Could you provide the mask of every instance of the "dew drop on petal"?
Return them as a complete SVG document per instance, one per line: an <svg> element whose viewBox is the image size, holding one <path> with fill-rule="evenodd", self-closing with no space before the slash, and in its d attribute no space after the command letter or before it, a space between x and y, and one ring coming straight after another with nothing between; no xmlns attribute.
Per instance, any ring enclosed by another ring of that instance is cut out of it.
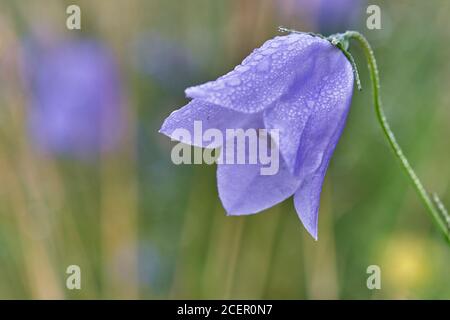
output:
<svg viewBox="0 0 450 320"><path fill-rule="evenodd" d="M225 88L224 82L222 81L217 81L212 88L214 90L221 90Z"/></svg>
<svg viewBox="0 0 450 320"><path fill-rule="evenodd" d="M235 70L242 73L247 71L251 68L250 67L242 65L240 65L236 67Z"/></svg>
<svg viewBox="0 0 450 320"><path fill-rule="evenodd" d="M293 51L292 50L298 49L298 45L295 43L291 44L287 47L288 52L289 51Z"/></svg>
<svg viewBox="0 0 450 320"><path fill-rule="evenodd" d="M263 57L263 55L259 54L257 54L252 58L256 61L260 61Z"/></svg>
<svg viewBox="0 0 450 320"><path fill-rule="evenodd" d="M272 57L272 58L276 60L280 60L282 58L283 54L281 52L277 52L273 54Z"/></svg>
<svg viewBox="0 0 450 320"><path fill-rule="evenodd" d="M241 84L241 80L237 77L232 77L226 80L226 84L230 86L239 86Z"/></svg>
<svg viewBox="0 0 450 320"><path fill-rule="evenodd" d="M273 41L270 45L270 47L275 48L279 47L280 46L280 42L276 41Z"/></svg>
<svg viewBox="0 0 450 320"><path fill-rule="evenodd" d="M271 66L271 60L269 59L265 59L258 64L256 68L258 72L268 72L270 70Z"/></svg>
<svg viewBox="0 0 450 320"><path fill-rule="evenodd" d="M266 48L268 49L263 49L261 52L262 55L270 55L276 52L278 50L275 48Z"/></svg>
<svg viewBox="0 0 450 320"><path fill-rule="evenodd" d="M285 39L285 42L288 44L294 43L298 41L299 41L299 37L294 34L290 34L292 35L288 35Z"/></svg>

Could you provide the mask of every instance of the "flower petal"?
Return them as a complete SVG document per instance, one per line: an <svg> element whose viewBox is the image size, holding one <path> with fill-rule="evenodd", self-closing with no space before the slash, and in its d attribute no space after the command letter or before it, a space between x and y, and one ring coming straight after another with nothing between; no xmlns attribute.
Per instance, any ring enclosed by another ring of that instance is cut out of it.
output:
<svg viewBox="0 0 450 320"><path fill-rule="evenodd" d="M300 187L296 192L294 198L295 207L301 221L309 233L317 240L318 226L318 213L321 189L328 165L345 125L346 120L351 100L351 93L349 93L344 101L339 101L333 106L331 111L325 112L318 112L311 115L303 131L299 149L298 161L299 167L299 177L301 181Z"/></svg>
<svg viewBox="0 0 450 320"><path fill-rule="evenodd" d="M226 144L222 149L224 163L219 163L217 170L217 179L219 196L222 202L224 207L229 215L241 215L257 213L274 205L293 195L299 186L299 179L291 174L279 153L278 147L269 134L270 141L265 140L260 133L258 136L257 149L251 148L250 139L246 140L245 147L240 146L234 139L234 144L229 145L232 140L229 136ZM235 157L238 152L244 150L246 158L245 164L231 164L227 160L228 152L230 145ZM262 114L258 114L261 116L255 118L242 129L257 128L263 128L263 123ZM271 161L264 166L261 154L262 143L272 147L264 154L271 155ZM262 170L263 166L267 169L268 165L275 169L271 175L263 175ZM253 163L249 161L252 152L258 152L258 157Z"/></svg>
<svg viewBox="0 0 450 320"><path fill-rule="evenodd" d="M246 113L252 113L259 112L268 107L288 90L297 77L302 77L306 79L303 73L310 74L309 68L304 63L317 48L328 49L335 48L326 40L306 34L293 33L286 36L278 36L268 41L260 48L253 51L243 62L232 71L216 80L197 86L186 89L187 96L193 98L200 98L213 104Z"/></svg>
<svg viewBox="0 0 450 320"><path fill-rule="evenodd" d="M217 179L219 196L228 215L243 215L257 213L273 206L279 203L294 194L299 185L299 179L291 174L282 159L280 159L280 167L278 173L274 175L260 175L261 164L219 164L217 171Z"/></svg>
<svg viewBox="0 0 450 320"><path fill-rule="evenodd" d="M254 118L254 115L251 116L243 113L238 112L215 105L213 105L200 99L194 99L185 106L173 112L167 117L159 131L164 134L173 139L181 142L199 147L204 147L210 144L202 139L195 139L194 130L194 121L201 121L201 130L204 132L198 132L201 134L209 129L217 129L223 132L227 129L238 128L244 126ZM191 134L188 136L179 136L175 134L177 129L185 129ZM217 147L221 145L222 144L218 144Z"/></svg>
<svg viewBox="0 0 450 320"><path fill-rule="evenodd" d="M353 72L350 64L341 51L336 48L315 47L312 55L303 63L303 72L300 72L289 88L272 107L264 111L265 127L269 129L278 129L280 134L280 150L291 172L298 175L299 167L299 150L304 134L304 130L308 123L315 126L312 116L317 113L328 113L332 110L336 111L336 117L340 117L342 112L346 111L350 105L350 99L353 89Z"/></svg>

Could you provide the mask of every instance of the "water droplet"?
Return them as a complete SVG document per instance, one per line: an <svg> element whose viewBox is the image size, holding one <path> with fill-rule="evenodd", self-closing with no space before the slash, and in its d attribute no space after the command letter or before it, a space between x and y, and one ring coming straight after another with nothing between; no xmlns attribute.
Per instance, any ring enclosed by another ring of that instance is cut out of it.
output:
<svg viewBox="0 0 450 320"><path fill-rule="evenodd" d="M266 55L270 55L276 52L277 50L274 48L268 48L263 50L262 49L261 54Z"/></svg>
<svg viewBox="0 0 450 320"><path fill-rule="evenodd" d="M224 88L225 88L225 86L223 82L224 81L217 81L213 84L215 85L211 88L214 90L220 90Z"/></svg>
<svg viewBox="0 0 450 320"><path fill-rule="evenodd" d="M270 70L271 66L271 62L270 58L267 58L259 63L256 68L258 72L268 72Z"/></svg>
<svg viewBox="0 0 450 320"><path fill-rule="evenodd" d="M280 46L280 42L278 41L273 41L270 45L270 47L275 48L279 47Z"/></svg>
<svg viewBox="0 0 450 320"><path fill-rule="evenodd" d="M300 47L298 45L297 43L292 43L294 44L290 44L287 48L288 51L291 51L296 49Z"/></svg>
<svg viewBox="0 0 450 320"><path fill-rule="evenodd" d="M260 61L263 57L261 54L257 54L252 58L256 61Z"/></svg>
<svg viewBox="0 0 450 320"><path fill-rule="evenodd" d="M236 67L235 70L241 73L248 71L250 68L250 67L242 65L240 65Z"/></svg>
<svg viewBox="0 0 450 320"><path fill-rule="evenodd" d="M299 40L299 36L294 34L289 35L287 36L285 42L286 40L286 43L290 44L298 41Z"/></svg>
<svg viewBox="0 0 450 320"><path fill-rule="evenodd" d="M237 77L230 77L230 78L226 80L226 84L232 86L239 86L241 84L241 80Z"/></svg>
<svg viewBox="0 0 450 320"><path fill-rule="evenodd" d="M281 60L281 59L283 55L281 52L277 52L273 54L272 57L273 59L277 60Z"/></svg>

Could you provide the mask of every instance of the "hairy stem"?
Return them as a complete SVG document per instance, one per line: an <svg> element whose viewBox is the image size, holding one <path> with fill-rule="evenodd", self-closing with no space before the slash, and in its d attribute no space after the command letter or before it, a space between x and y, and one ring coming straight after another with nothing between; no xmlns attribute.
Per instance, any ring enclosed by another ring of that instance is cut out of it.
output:
<svg viewBox="0 0 450 320"><path fill-rule="evenodd" d="M380 86L379 75L375 57L370 45L366 38L358 32L354 31L348 31L343 34L343 38L356 40L362 48L368 63L369 71L372 82L373 96L373 100L377 118L388 141L391 147L407 175L410 179L415 189L424 203L430 214L448 241L450 242L450 225L445 219L446 215L448 216L446 209L440 201L435 201L440 204L437 206L433 201L409 163L397 141L387 121L382 105L380 95Z"/></svg>

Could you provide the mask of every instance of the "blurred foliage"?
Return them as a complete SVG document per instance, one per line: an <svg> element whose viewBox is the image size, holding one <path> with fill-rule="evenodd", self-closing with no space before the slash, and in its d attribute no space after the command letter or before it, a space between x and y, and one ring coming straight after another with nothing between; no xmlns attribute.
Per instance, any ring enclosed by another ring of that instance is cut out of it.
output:
<svg viewBox="0 0 450 320"><path fill-rule="evenodd" d="M450 299L450 249L435 228L388 148L374 115L367 71L359 48L352 47L362 75L363 92L355 92L348 123L331 163L321 201L318 243L303 230L290 199L258 215L243 217L226 217L217 195L214 165L174 166L170 160L171 141L157 132L164 118L173 110L185 104L184 87L214 79L230 70L255 48L276 34L279 25L303 31L322 31L324 18L314 20L316 7L307 8L309 2L292 0L123 0L69 1L47 0L26 1L0 0L0 298L71 298L169 298L380 299L393 298ZM450 110L450 42L448 38L450 3L444 0L403 0L399 1L372 1L381 7L383 29L370 31L365 28L366 7L359 2L359 29L373 45L381 73L382 93L388 116L402 146L427 186L438 193L445 204L450 204L450 150L448 145ZM30 138L27 121L32 95L24 79L23 44L30 37L60 39L92 38L110 49L119 66L127 110L127 127L121 147L88 162L39 152ZM82 31L66 30L66 6L77 3L82 9ZM65 286L67 265L78 264L82 271L82 289L69 291ZM382 289L370 291L366 288L367 266L380 265L382 273Z"/></svg>

